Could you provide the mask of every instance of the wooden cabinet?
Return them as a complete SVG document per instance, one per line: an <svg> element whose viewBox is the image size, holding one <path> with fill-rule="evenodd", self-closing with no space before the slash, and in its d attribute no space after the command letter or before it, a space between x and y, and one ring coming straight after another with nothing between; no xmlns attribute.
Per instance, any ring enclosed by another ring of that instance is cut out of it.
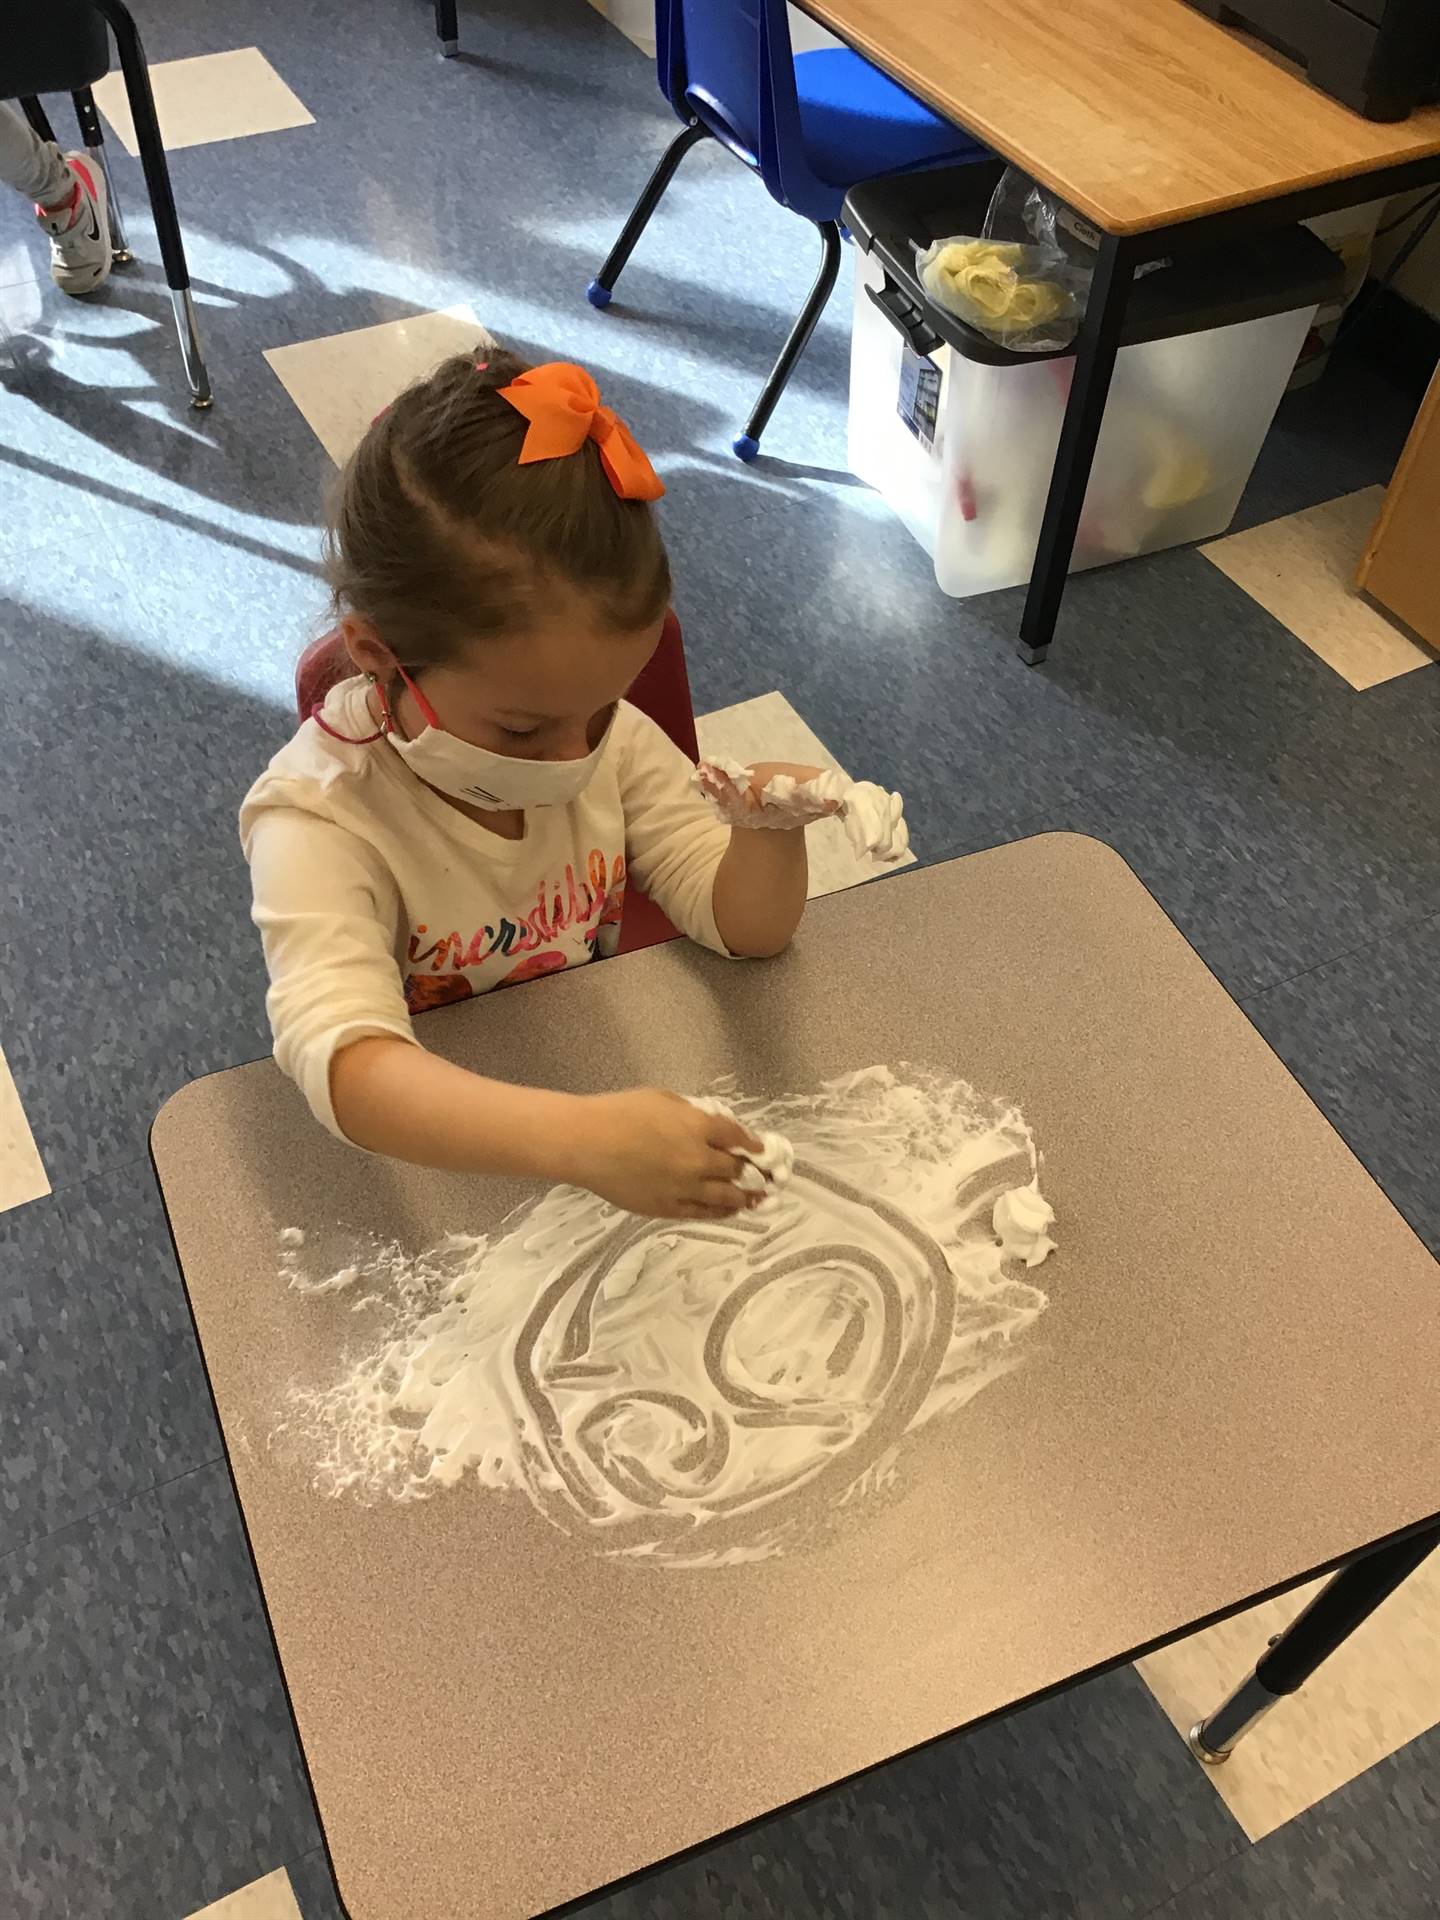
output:
<svg viewBox="0 0 1440 1920"><path fill-rule="evenodd" d="M1436 372L1396 469L1357 574L1357 584L1432 648L1440 649L1440 373Z"/></svg>

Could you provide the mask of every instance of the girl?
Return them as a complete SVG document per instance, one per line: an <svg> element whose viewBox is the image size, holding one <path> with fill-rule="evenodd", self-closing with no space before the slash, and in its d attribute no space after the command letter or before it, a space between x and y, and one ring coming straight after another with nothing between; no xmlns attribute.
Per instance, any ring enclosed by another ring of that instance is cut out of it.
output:
<svg viewBox="0 0 1440 1920"><path fill-rule="evenodd" d="M328 1128L362 1148L435 1167L581 1184L625 1209L673 1219L732 1214L755 1197L737 1185L738 1157L761 1145L735 1123L654 1089L584 1097L488 1080L428 1053L412 1031L411 1013L613 952L629 873L689 938L732 957L776 955L801 919L808 881L803 829L758 832L723 825L696 791L688 758L623 697L655 648L671 598L670 571L649 503L664 490L649 461L580 368L557 363L533 369L492 349L487 359L451 358L376 418L340 476L327 545L327 573L355 677L341 682L254 784L240 816L271 984L267 1001L277 1057ZM818 768L756 767L754 793L777 771L808 781Z"/></svg>

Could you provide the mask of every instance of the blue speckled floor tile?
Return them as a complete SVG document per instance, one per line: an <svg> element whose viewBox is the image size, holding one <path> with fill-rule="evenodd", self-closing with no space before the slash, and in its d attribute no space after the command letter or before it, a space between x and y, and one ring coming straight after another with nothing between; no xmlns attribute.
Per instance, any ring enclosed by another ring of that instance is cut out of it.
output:
<svg viewBox="0 0 1440 1920"><path fill-rule="evenodd" d="M1037 821L1086 825L1077 804L1105 796L1094 830L1105 838L1111 817L1174 845L1175 865L1186 865L1199 838L1191 817L1212 810L1211 833L1257 874L1293 924L1279 929L1272 963L1292 971L1440 905L1440 789L1415 777L1440 748L1440 673L1422 673L1359 697L1199 554L1182 549L1073 579L1067 593L1064 630L1043 670L1026 671L1012 652L1023 597L1019 590L961 602L943 600L907 534L819 497L807 521L783 498L735 503L732 477L689 475L676 484L672 548L700 705L742 698L767 672L847 767L903 789L916 842L931 859ZM1394 801L1419 783L1412 807ZM1277 976L1256 967L1245 984ZM1237 937L1257 933L1253 913Z"/></svg>
<svg viewBox="0 0 1440 1920"><path fill-rule="evenodd" d="M52 1197L0 1214L0 1559L151 1484L136 1419L104 1338L109 1302L93 1296L88 1277L73 1262L56 1201Z"/></svg>
<svg viewBox="0 0 1440 1920"><path fill-rule="evenodd" d="M1232 528L1237 531L1356 491L1391 473L1415 415L1415 396L1387 381L1374 367L1350 357L1334 362L1325 378L1283 399Z"/></svg>
<svg viewBox="0 0 1440 1920"><path fill-rule="evenodd" d="M1432 1249L1440 1255L1440 993L1440 918L1433 918L1399 936L1370 946L1272 989L1245 1003L1250 1017Z"/></svg>
<svg viewBox="0 0 1440 1920"><path fill-rule="evenodd" d="M319 1845L315 1811L228 1469L219 1462L164 1484L157 1496L216 1676L214 1747L217 1759L236 1784L238 1818L227 1824L254 1876Z"/></svg>
<svg viewBox="0 0 1440 1920"><path fill-rule="evenodd" d="M58 1201L72 1268L80 1286L106 1305L105 1341L126 1401L143 1462L154 1481L166 1481L222 1457L222 1444L158 1189L148 1158L63 1190Z"/></svg>
<svg viewBox="0 0 1440 1920"><path fill-rule="evenodd" d="M1244 1844L1242 1836L1133 1672L1124 1670L978 1731L929 1749L595 1903L585 1911L594 1920L786 1920L802 1915L831 1920L1109 1920L1148 1914L1160 1900Z"/></svg>
<svg viewBox="0 0 1440 1920"><path fill-rule="evenodd" d="M272 705L88 638L81 629L28 610L4 623L8 642L35 662L21 673L0 723L0 756L8 774L0 792L0 831L8 845L0 880L0 929L10 950L0 960L0 978L18 975L38 927L68 915L68 950L95 958L94 929L104 929L111 900L137 888L175 888L199 867L243 869L235 815L249 778L289 736L293 718Z"/></svg>
<svg viewBox="0 0 1440 1920"><path fill-rule="evenodd" d="M1440 1733L1439 1729L1414 1741L1256 1845L1241 1852L1159 1908L1153 1920L1432 1920L1440 1907Z"/></svg>
<svg viewBox="0 0 1440 1920"><path fill-rule="evenodd" d="M20 1920L68 1920L122 1911L116 1897L129 1861L154 1856L178 1822L187 1774L182 1761L185 1721L205 1709L192 1690L201 1666L168 1540L154 1504L139 1500L0 1559L0 1628L5 1640L0 1666L0 1909Z"/></svg>
<svg viewBox="0 0 1440 1920"><path fill-rule="evenodd" d="M1113 625L1053 659L1057 686L1068 682L1087 702L1127 708L1134 757L1129 771L1047 811L1044 825L1089 832L1120 851L1232 992L1251 993L1404 927L1440 909L1440 786L1416 776L1440 751L1440 674L1421 673L1358 696L1198 555L1161 556L1078 583L1077 601L1103 593L1118 617L1125 605L1152 605L1159 636L1163 608L1184 606L1184 640L1167 629L1151 644L1117 642Z"/></svg>
<svg viewBox="0 0 1440 1920"><path fill-rule="evenodd" d="M122 873L100 880L82 903L60 896L36 906L17 935L11 959L19 963L14 978L0 982L0 1007L10 1041L6 1051L36 1140L55 1187L142 1156L153 1117L171 1092L203 1072L266 1054L271 1046L263 1009L265 974L257 940L248 924L248 876L238 854L227 854L221 864L147 890Z"/></svg>
<svg viewBox="0 0 1440 1920"><path fill-rule="evenodd" d="M268 1649L239 1593L229 1593L221 1610L183 1568L192 1563L233 1563L233 1528L211 1486L191 1491L182 1480L164 1506L150 1495L0 1559L0 1691L0 1911L19 1920L175 1920L315 1844L313 1819L287 1728L277 1674L263 1660Z"/></svg>
<svg viewBox="0 0 1440 1920"><path fill-rule="evenodd" d="M1282 769L1248 771L1232 765L1224 776L1177 768L1170 778L1151 773L1081 799L1046 817L1045 826L1089 833L1119 851L1230 991L1238 996L1251 994L1384 935L1398 932L1440 907L1440 841L1426 840L1426 820L1440 824L1440 804L1417 794L1414 820L1389 828L1382 811L1367 818L1352 802L1342 771L1328 784L1317 766L1289 785Z"/></svg>
<svg viewBox="0 0 1440 1920"><path fill-rule="evenodd" d="M174 360L167 289L154 274L128 276L106 289L104 307L50 306L26 342L18 344L24 380L6 407L6 461L32 482L42 480L99 509L109 566L128 586L127 622L137 648L251 693L284 694L293 656L322 603L316 522L331 463L313 439L294 433L287 399L252 345L234 355L225 368L225 403L202 415L191 411ZM142 314L146 331L131 330Z"/></svg>

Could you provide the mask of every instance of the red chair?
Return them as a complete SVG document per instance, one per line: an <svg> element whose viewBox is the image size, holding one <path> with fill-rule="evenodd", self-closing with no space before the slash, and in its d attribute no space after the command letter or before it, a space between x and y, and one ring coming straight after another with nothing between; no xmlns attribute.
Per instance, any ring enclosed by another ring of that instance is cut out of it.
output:
<svg viewBox="0 0 1440 1920"><path fill-rule="evenodd" d="M692 761L698 760L698 747L680 623L673 610L668 613L656 651L633 684L627 697L655 721ZM355 672L337 626L307 645L297 664L295 682L298 717L303 724L336 683ZM678 934L661 910L632 882L627 886L618 951L626 953L676 938Z"/></svg>

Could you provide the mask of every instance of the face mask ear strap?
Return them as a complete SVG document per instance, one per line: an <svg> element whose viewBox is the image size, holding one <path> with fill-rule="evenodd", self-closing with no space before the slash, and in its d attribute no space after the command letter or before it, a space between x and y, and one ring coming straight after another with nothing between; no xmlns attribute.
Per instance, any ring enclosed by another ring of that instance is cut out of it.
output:
<svg viewBox="0 0 1440 1920"><path fill-rule="evenodd" d="M444 730L430 702L421 689L402 666L396 661L396 672L413 698L426 724L437 731ZM397 731L396 724L387 689L376 674L370 673L368 677L375 689L382 716L382 730L388 733Z"/></svg>

